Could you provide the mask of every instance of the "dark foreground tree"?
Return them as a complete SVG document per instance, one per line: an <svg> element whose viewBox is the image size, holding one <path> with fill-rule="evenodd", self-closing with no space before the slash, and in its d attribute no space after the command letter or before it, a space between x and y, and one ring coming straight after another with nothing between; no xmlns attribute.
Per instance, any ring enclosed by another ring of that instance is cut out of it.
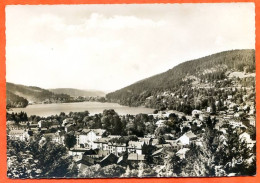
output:
<svg viewBox="0 0 260 183"><path fill-rule="evenodd" d="M66 134L65 139L65 141L64 141L67 148L69 148L69 149L73 147L76 143L76 137L74 135L70 134Z"/></svg>
<svg viewBox="0 0 260 183"><path fill-rule="evenodd" d="M72 158L67 156L67 150L64 146L60 145L47 141L43 141L39 138L33 142L24 143L24 142L9 140L8 143L8 153L10 157L14 157L8 160L8 177L13 178L59 178L76 177L78 173L77 165L73 162Z"/></svg>

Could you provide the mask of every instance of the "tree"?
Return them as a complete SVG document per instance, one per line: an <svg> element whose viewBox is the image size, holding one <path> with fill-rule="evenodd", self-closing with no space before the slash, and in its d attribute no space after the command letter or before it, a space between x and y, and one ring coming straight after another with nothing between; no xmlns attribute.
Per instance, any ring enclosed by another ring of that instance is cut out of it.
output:
<svg viewBox="0 0 260 183"><path fill-rule="evenodd" d="M64 146L45 141L45 142L40 143L41 136L36 136L35 141L27 142L28 143L17 141L9 140L8 143L7 149L11 156L15 156L19 159L15 160L11 160L10 164L13 166L8 167L8 176L12 178L52 178L56 177L57 178L61 178L76 177L78 173L78 169L75 163L73 162L72 157L67 157L67 150ZM32 163L22 163L16 160L20 159L18 158L22 158L22 160L28 160L28 158L31 158L35 161ZM15 167L15 169L12 168Z"/></svg>
<svg viewBox="0 0 260 183"><path fill-rule="evenodd" d="M125 168L119 165L113 164L111 165L110 165L103 167L100 169L99 168L98 175L100 177L118 177L122 176L125 172Z"/></svg>
<svg viewBox="0 0 260 183"><path fill-rule="evenodd" d="M181 174L182 170L181 161L182 161L175 153L174 155L170 155L168 159L165 159L165 162L166 172L170 172L172 169L173 173L176 173L177 176Z"/></svg>
<svg viewBox="0 0 260 183"><path fill-rule="evenodd" d="M156 171L152 168L150 166L146 166L146 168L145 166L142 174L142 177L156 177L157 175Z"/></svg>
<svg viewBox="0 0 260 183"><path fill-rule="evenodd" d="M101 168L102 167L98 164L90 166L89 166L84 169L80 172L79 177L84 178L93 178L97 177L98 173Z"/></svg>
<svg viewBox="0 0 260 183"><path fill-rule="evenodd" d="M161 135L160 134L157 138L158 140L158 144L165 144L166 143L165 138Z"/></svg>
<svg viewBox="0 0 260 183"><path fill-rule="evenodd" d="M212 112L210 113L215 114L216 112L216 107L215 102L212 102L211 104Z"/></svg>
<svg viewBox="0 0 260 183"><path fill-rule="evenodd" d="M70 134L66 134L65 136L65 140L64 140L66 147L70 149L71 148L75 145L76 145L76 137L75 136Z"/></svg>
<svg viewBox="0 0 260 183"><path fill-rule="evenodd" d="M121 120L118 115L114 115L112 119L113 128L112 129L112 134L117 135L121 135L123 131L123 125L121 121Z"/></svg>

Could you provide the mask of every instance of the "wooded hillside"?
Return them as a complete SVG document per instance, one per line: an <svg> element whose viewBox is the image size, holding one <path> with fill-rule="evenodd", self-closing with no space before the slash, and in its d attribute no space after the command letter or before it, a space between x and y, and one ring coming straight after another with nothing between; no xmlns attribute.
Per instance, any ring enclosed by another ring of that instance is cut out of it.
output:
<svg viewBox="0 0 260 183"><path fill-rule="evenodd" d="M140 81L124 88L108 94L106 96L108 100L113 102L117 102L124 105L134 106L145 105L146 99L149 97L153 97L165 91L173 93L182 89L181 93L186 90L193 86L202 86L209 83L213 83L218 80L223 80L223 84L229 81L224 80L230 72L238 71L250 73L255 73L255 50L234 50L217 53L212 55L182 63L171 69L165 72ZM156 104L153 104L148 107L156 107ZM221 86L216 85L217 88Z"/></svg>

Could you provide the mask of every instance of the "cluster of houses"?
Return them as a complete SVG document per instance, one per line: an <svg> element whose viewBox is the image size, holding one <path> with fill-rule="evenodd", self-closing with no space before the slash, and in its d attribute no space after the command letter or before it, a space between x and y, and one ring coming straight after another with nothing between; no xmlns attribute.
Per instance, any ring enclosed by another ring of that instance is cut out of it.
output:
<svg viewBox="0 0 260 183"><path fill-rule="evenodd" d="M199 142L198 137L193 132L189 131L175 140L166 140L166 144L159 144L159 141L152 135L148 135L144 137L138 137L138 140L131 140L127 142L115 142L111 139L119 139L121 136L113 135L107 135L106 130L102 129L90 129L84 128L73 133L76 137L76 143L74 147L69 150L69 155L73 156L78 163L80 168L81 167L92 165L98 163L103 166L110 164L132 165L146 160L148 151L144 148L150 146L156 147L154 151L151 155L155 163L162 163L167 153L165 152L171 152L176 151L180 158L185 158L185 153L189 150L188 148L190 144ZM22 124L18 127L8 120L8 138L15 140L27 141L34 138L34 135L41 132L43 139L50 138L52 142L62 144L64 145L65 134L72 132L67 128L62 131L58 130L54 133L46 132L44 121L39 121L36 128L35 124L29 123ZM66 118L61 126L68 127L71 121ZM157 127L161 127L161 123L164 125L165 120L160 120L156 122ZM53 123L50 127L57 128L57 124Z"/></svg>
<svg viewBox="0 0 260 183"><path fill-rule="evenodd" d="M201 129L199 133L192 131L190 126L195 125L200 128L204 125L205 121L209 116L217 118L217 122L214 127L217 130L221 133L220 140L224 145L227 145L227 141L226 136L228 127L231 126L234 130L239 132L239 140L245 142L251 148L256 144L255 140L251 138L250 128L255 128L255 113L254 104L250 103L250 102L243 106L231 102L232 96L229 96L225 104L229 109L226 111L219 111L213 116L211 114L211 108L209 107L205 110L193 110L191 116L186 116L186 120L180 125L181 131L186 127L190 130L175 138L173 134L164 134L170 136L172 140L165 140L165 142L160 144L159 141L154 134L150 134L140 137L136 140L130 140L126 142L116 141L112 139L120 139L122 136L110 135L108 134L105 129L95 129L81 128L80 130L74 131L73 123L74 123L72 118L65 118L62 124L55 120L50 123L50 122L42 120L37 123L29 122L21 122L18 127L13 121L7 121L7 128L8 138L15 140L27 141L33 138L35 134L42 134L43 139L49 138L52 142L65 145L64 140L67 133L73 133L76 138L76 142L75 146L69 149L69 155L73 157L78 164L80 170L83 170L87 166L98 164L105 166L111 164L118 164L124 166L130 165L134 166L140 162L146 161L149 156L156 165L161 165L174 153L182 159L185 158L186 153L190 150L189 148L192 144L203 147L203 141L202 134L206 129ZM160 111L156 114L151 114L158 120L153 124L158 128L163 127L167 125L167 119L171 113L182 115L183 114L175 111ZM146 148L153 146L153 151L151 152L147 151ZM246 116L246 122L241 119L241 116ZM55 132L50 131L49 129L56 129Z"/></svg>
<svg viewBox="0 0 260 183"><path fill-rule="evenodd" d="M190 131L186 133L179 138L175 140L167 140L165 144L159 144L157 139L149 137L139 137L137 141L130 141L126 143L120 143L111 141L111 139L119 138L119 136L108 135L107 137L102 137L102 132L105 133L105 131L101 129L88 129L87 132L77 134L77 143L74 148L69 150L69 154L74 157L79 164L79 168L86 166L93 165L98 163L102 166L105 166L109 164L118 164L124 166L137 164L146 160L148 152L145 149L145 147L154 146L156 150L150 155L152 158L154 163L159 164L163 164L167 155L168 158L170 154L173 154L173 150L177 151L177 155L181 158L185 158L185 154L189 149L189 145L193 143L197 143L199 141L196 135Z"/></svg>

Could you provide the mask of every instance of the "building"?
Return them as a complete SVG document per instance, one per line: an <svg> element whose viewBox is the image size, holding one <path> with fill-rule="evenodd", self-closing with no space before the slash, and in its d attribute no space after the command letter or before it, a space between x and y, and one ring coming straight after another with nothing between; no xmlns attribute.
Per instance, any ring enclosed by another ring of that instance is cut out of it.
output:
<svg viewBox="0 0 260 183"><path fill-rule="evenodd" d="M127 148L128 153L135 153L141 155L142 155L142 147L143 147L145 143L144 142L130 141L129 142Z"/></svg>
<svg viewBox="0 0 260 183"><path fill-rule="evenodd" d="M177 140L177 144L181 146L182 147L184 147L193 143L195 143L195 141L197 138L197 137L193 132L189 131L190 132L187 132L184 134L178 139Z"/></svg>
<svg viewBox="0 0 260 183"><path fill-rule="evenodd" d="M108 150L109 148L108 147L108 143L110 139L111 138L106 137L105 138L101 138L94 141L94 147L96 147L98 149L104 150Z"/></svg>
<svg viewBox="0 0 260 183"><path fill-rule="evenodd" d="M76 146L79 147L87 148L91 149L95 149L97 148L96 145L98 145L94 142L96 141L101 138L102 138L102 136L105 132L107 130L101 129L84 129L80 132L77 132L76 135L76 141L77 139Z"/></svg>
<svg viewBox="0 0 260 183"><path fill-rule="evenodd" d="M175 154L181 158L179 159L184 159L187 151L189 151L189 148L183 148L179 150L179 151Z"/></svg>
<svg viewBox="0 0 260 183"><path fill-rule="evenodd" d="M110 154L106 156L100 161L100 165L102 166L106 166L112 164L117 164L118 158L115 154L111 153Z"/></svg>
<svg viewBox="0 0 260 183"><path fill-rule="evenodd" d="M165 157L169 155L174 154L174 153L165 148L162 148L156 151L152 154L153 162L157 164L162 164L163 166L165 158Z"/></svg>
<svg viewBox="0 0 260 183"><path fill-rule="evenodd" d="M127 148L126 143L117 143L109 142L108 144L108 148L109 152L115 154L116 156L120 156L123 152L126 152Z"/></svg>
<svg viewBox="0 0 260 183"><path fill-rule="evenodd" d="M71 149L69 151L69 155L75 157L76 157L77 161L78 160L82 159L83 155L87 149L81 148L76 149L78 148L76 148Z"/></svg>
<svg viewBox="0 0 260 183"><path fill-rule="evenodd" d="M29 140L33 134L33 132L29 130L10 130L8 134L8 137L13 140L17 140L24 141Z"/></svg>
<svg viewBox="0 0 260 183"><path fill-rule="evenodd" d="M95 159L99 158L98 151L99 150L87 149L89 150L85 150L85 152L83 154L82 159L92 158Z"/></svg>
<svg viewBox="0 0 260 183"><path fill-rule="evenodd" d="M43 137L46 139L49 138L52 142L62 144L64 143L64 136L60 136L59 133L45 133L44 135L43 133Z"/></svg>
<svg viewBox="0 0 260 183"><path fill-rule="evenodd" d="M141 155L136 153L132 153L130 154L129 154L127 159L128 163L134 165L132 164L136 164L140 162L144 162L145 160L145 155Z"/></svg>

